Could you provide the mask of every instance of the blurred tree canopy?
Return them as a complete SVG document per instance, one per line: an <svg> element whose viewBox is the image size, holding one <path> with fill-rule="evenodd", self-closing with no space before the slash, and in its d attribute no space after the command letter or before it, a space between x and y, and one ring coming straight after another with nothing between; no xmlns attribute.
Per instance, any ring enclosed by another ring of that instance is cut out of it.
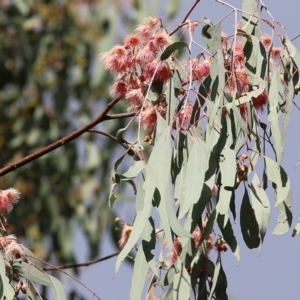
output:
<svg viewBox="0 0 300 300"><path fill-rule="evenodd" d="M0 166L4 167L46 146L86 124L99 114L109 99L108 87L111 79L97 59L100 53L108 50L121 39L148 15L160 13L169 21L173 19L180 8L179 1L171 1L163 8L159 0L149 3L142 1L67 0L63 1L45 0L0 0L0 7L0 133ZM90 258L97 257L102 233L107 227L113 215L108 206L108 175L112 166L111 160L119 146L114 142L104 137L99 138L95 133L87 133L76 141L66 145L43 157L1 178L0 188L16 187L21 193L21 201L10 215L10 232L16 234L39 257L59 263L74 262L74 237L76 228L83 228L90 250ZM109 121L104 125L109 133L113 134L125 124L124 120Z"/></svg>

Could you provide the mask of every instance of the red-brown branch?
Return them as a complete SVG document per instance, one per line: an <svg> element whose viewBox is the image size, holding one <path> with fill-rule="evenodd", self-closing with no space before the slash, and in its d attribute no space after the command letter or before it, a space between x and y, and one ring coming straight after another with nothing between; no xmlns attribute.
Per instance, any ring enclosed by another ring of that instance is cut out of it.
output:
<svg viewBox="0 0 300 300"><path fill-rule="evenodd" d="M61 139L47 146L42 149L23 158L18 161L7 166L1 169L0 170L0 177L5 175L37 159L70 142L74 140L95 126L104 121L119 118L124 118L136 115L133 113L129 113L110 115L107 114L112 107L120 100L120 98L116 98L109 103L104 109L98 117L88 124L81 128L73 132Z"/></svg>
<svg viewBox="0 0 300 300"><path fill-rule="evenodd" d="M186 15L182 21L173 31L169 33L170 36L174 34L176 32L182 27L187 24L186 23L186 22L188 18L197 5L199 4L201 0L195 0L195 2Z"/></svg>
<svg viewBox="0 0 300 300"><path fill-rule="evenodd" d="M57 271L64 269L74 268L88 266L97 263L107 260L116 256L121 252L119 251L118 251L114 253L104 257L97 259L86 262L85 263L73 264L58 266L53 267L49 268L43 268L44 271L50 271L59 270Z"/></svg>

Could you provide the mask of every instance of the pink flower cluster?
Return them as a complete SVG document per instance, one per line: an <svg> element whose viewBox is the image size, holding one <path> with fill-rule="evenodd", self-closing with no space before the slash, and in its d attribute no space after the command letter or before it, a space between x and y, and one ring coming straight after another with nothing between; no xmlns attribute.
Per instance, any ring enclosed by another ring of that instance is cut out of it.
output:
<svg viewBox="0 0 300 300"><path fill-rule="evenodd" d="M159 60L160 55L171 42L170 38L166 31L162 26L160 18L149 17L142 25L138 26L133 34L127 36L124 40L123 45L116 45L108 52L100 55L100 59L105 64L105 68L115 74L115 79L111 91L111 95L128 101L129 106L127 111L137 113L137 119L145 130L152 132L155 127L158 113L165 117L166 111L164 103L153 103L145 98L147 92L152 84L162 84L168 81L171 76L171 68L168 62Z"/></svg>
<svg viewBox="0 0 300 300"><path fill-rule="evenodd" d="M210 251L215 248L218 252L222 252L227 250L227 247L225 242L223 238L218 238L215 242L213 235L209 234L207 238L203 241L204 243L204 247L206 256L209 256ZM182 251L181 238L182 237L178 237L174 239L173 244L173 248L170 252L169 257L170 257L168 265L171 266L176 262ZM202 235L202 231L198 226L192 233L195 248L197 249L200 247L200 243ZM205 228L206 224L207 223L203 222L203 228Z"/></svg>
<svg viewBox="0 0 300 300"><path fill-rule="evenodd" d="M11 268L10 263L14 258L19 258L24 255L24 253L21 245L17 243L15 236L11 235L4 235L0 234L0 250L3 254L5 262L6 268L9 269ZM0 190L0 209L1 219L0 223L2 227L0 231L6 232L7 221L3 215L12 211L13 205L17 203L20 197L19 191L14 188L10 188L5 190ZM4 225L2 222L4 219Z"/></svg>
<svg viewBox="0 0 300 300"><path fill-rule="evenodd" d="M25 256L24 252L22 248L22 245L18 244L15 236L13 235L1 236L0 234L0 252L1 250L4 254L4 259L8 261L8 262L11 261L16 258L17 259L23 256Z"/></svg>
<svg viewBox="0 0 300 300"><path fill-rule="evenodd" d="M229 75L227 81L227 85L225 91L237 99L241 97L243 93L251 90L251 85L249 80L249 76L246 71L245 62L246 60L244 52L244 46L241 41L237 40L230 45L228 41L229 39L225 33L222 33L221 41L224 53L225 67L228 71ZM272 38L268 35L264 35L260 37L260 41L264 47L267 53L269 53L273 63L279 62L280 58L281 48L272 46ZM268 95L266 91L263 91L260 95L253 99L253 106L256 111L264 112L268 102ZM241 114L245 120L248 113L247 109L247 105L244 103L239 106ZM233 49L232 54L232 58L233 64L230 58L226 65L225 55L231 47ZM227 116L227 111L223 109L223 115Z"/></svg>
<svg viewBox="0 0 300 300"><path fill-rule="evenodd" d="M0 211L3 215L3 213L8 213L12 210L13 206L13 205L17 203L20 197L20 193L15 189L14 188L10 188L5 190L0 190Z"/></svg>
<svg viewBox="0 0 300 300"><path fill-rule="evenodd" d="M211 64L209 59L205 59L203 62L199 62L199 60L200 59L196 58L192 60L192 79L200 82L206 77L210 74L210 68ZM188 62L187 67L189 67L189 63Z"/></svg>
<svg viewBox="0 0 300 300"><path fill-rule="evenodd" d="M156 126L158 113L165 119L167 111L166 95L157 95L157 99L151 101L148 96L151 89L156 86L162 86L168 83L172 75L174 67L169 61L164 60L160 60L161 53L171 44L171 39L167 32L163 27L159 18L149 17L144 23L137 27L133 34L127 36L124 40L122 45L116 45L109 51L100 55L100 59L104 64L106 69L115 74L115 79L110 91L112 96L119 98L128 102L128 106L127 111L135 114L137 122L150 134L144 140L150 141ZM224 58L224 64L226 71L226 84L223 91L233 98L238 99L244 94L252 90L251 82L249 73L246 68L246 57L244 51L244 44L241 38L244 34L240 33L238 37L233 39L222 32L221 37L221 41ZM197 82L200 83L211 73L211 61L215 58L211 57L207 57L202 53L186 64L186 70L187 78L181 78L183 87L179 91L182 96L187 95L187 91L184 87L185 83ZM190 120L193 109L193 103L188 98L182 109L176 112L172 125L173 129L186 130L190 125ZM273 46L272 38L268 35L261 36L260 41L271 58L271 63L277 63L280 61L281 49ZM255 111L264 112L268 102L268 93L265 90L252 101ZM245 120L248 114L246 103L239 105L240 113ZM223 115L227 115L226 109L223 109Z"/></svg>

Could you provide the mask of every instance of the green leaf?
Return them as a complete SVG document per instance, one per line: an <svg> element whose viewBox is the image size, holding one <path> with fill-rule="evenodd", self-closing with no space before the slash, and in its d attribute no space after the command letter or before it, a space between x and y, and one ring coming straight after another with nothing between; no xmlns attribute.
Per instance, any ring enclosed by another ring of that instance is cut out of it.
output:
<svg viewBox="0 0 300 300"><path fill-rule="evenodd" d="M167 272L164 278L161 282L158 283L158 285L163 286L167 286L173 284L174 280L174 277L176 273L175 267L173 265Z"/></svg>
<svg viewBox="0 0 300 300"><path fill-rule="evenodd" d="M206 300L208 299L208 295L206 282L207 278L206 277L202 278L201 276L198 288L198 296L197 300Z"/></svg>
<svg viewBox="0 0 300 300"><path fill-rule="evenodd" d="M17 8L21 15L22 14L24 16L28 14L30 10L30 5L29 1L21 0L13 0L13 5Z"/></svg>
<svg viewBox="0 0 300 300"><path fill-rule="evenodd" d="M284 104L285 113L283 116L283 118L281 132L282 147L284 147L284 143L286 136L289 122L290 122L291 115L293 104L294 93L294 89L293 82L291 81L287 84L285 93L286 97L285 106Z"/></svg>
<svg viewBox="0 0 300 300"><path fill-rule="evenodd" d="M276 184L275 191L276 189L276 202L275 206L277 206L281 203L287 198L290 191L290 182L288 177L285 171L284 170L278 163L266 156L265 155L266 170L267 176L269 180Z"/></svg>
<svg viewBox="0 0 300 300"><path fill-rule="evenodd" d="M5 264L2 252L0 252L0 299L14 299L15 293L14 289L9 282L9 278L6 276L5 265Z"/></svg>
<svg viewBox="0 0 300 300"><path fill-rule="evenodd" d="M203 231L203 233L199 242L199 244L200 246L202 242L208 238L209 234L211 234L215 221L217 217L217 212L215 208L211 213L209 217L205 227Z"/></svg>
<svg viewBox="0 0 300 300"><path fill-rule="evenodd" d="M156 173L148 164L145 169L146 173L145 180L142 187L145 191L144 204L141 211L137 211L137 214L133 226L132 231L128 240L124 247L118 256L116 264L116 273L119 268L121 263L127 256L131 250L135 245L140 237L145 227L151 212L152 206L152 200L157 182Z"/></svg>
<svg viewBox="0 0 300 300"><path fill-rule="evenodd" d="M221 51L222 47L221 40L221 22L219 22L208 28L207 33L211 36L210 40L209 51L213 54L219 51Z"/></svg>
<svg viewBox="0 0 300 300"><path fill-rule="evenodd" d="M279 121L278 108L282 94L280 76L279 72L276 67L272 73L271 83L270 87L269 96L269 107L270 111L268 116L268 120L270 123L272 134L274 141L276 153L277 160L279 164L281 163L281 159L283 150L283 144L280 130L279 125Z"/></svg>
<svg viewBox="0 0 300 300"><path fill-rule="evenodd" d="M299 235L300 229L300 215L298 221L298 222L293 231L292 236L293 237L295 237L298 233Z"/></svg>
<svg viewBox="0 0 300 300"><path fill-rule="evenodd" d="M24 300L38 300L38 296L34 286L32 283L32 282L29 281L27 285L28 287L26 291L26 299Z"/></svg>
<svg viewBox="0 0 300 300"><path fill-rule="evenodd" d="M220 271L221 267L221 260L220 253L217 258L217 261L215 265L214 272L212 280L212 284L209 297L209 300L211 300L214 294L217 284Z"/></svg>
<svg viewBox="0 0 300 300"><path fill-rule="evenodd" d="M145 285L147 275L148 271L148 266L144 253L142 245L140 245L140 246L137 253L135 258L133 271L131 288L130 291L130 300L140 300L144 285Z"/></svg>
<svg viewBox="0 0 300 300"><path fill-rule="evenodd" d="M257 37L261 37L260 36L259 18L255 17L260 15L258 7L259 7L256 0L243 0L243 4L242 9L243 12L248 12L242 14L242 23L243 25L242 30L243 30L249 34L254 35Z"/></svg>
<svg viewBox="0 0 300 300"><path fill-rule="evenodd" d="M271 211L270 208L270 203L267 195L263 188L261 187L259 179L256 173L255 173L250 187L251 191L251 197L255 214L256 219L259 227L260 236L262 243L264 239L265 235L269 225Z"/></svg>
<svg viewBox="0 0 300 300"><path fill-rule="evenodd" d="M200 83L199 90L197 96L201 106L204 106L205 102L206 102L207 98L210 99L210 88L212 80L210 76L207 76L201 84ZM193 113L191 118L193 121L195 118L194 116L193 118ZM196 112L194 113L195 115L196 113ZM197 100L196 102L198 102Z"/></svg>
<svg viewBox="0 0 300 300"><path fill-rule="evenodd" d="M248 248L252 249L258 247L260 243L259 232L259 227L257 221L255 217L255 214L250 202L249 196L246 187L245 190L241 206L240 215L240 224L243 237L244 240Z"/></svg>
<svg viewBox="0 0 300 300"><path fill-rule="evenodd" d="M163 60L165 60L169 58L171 54L178 50L182 50L186 47L189 51L190 54L190 50L187 44L183 42L174 42L174 43L170 45L167 47L166 48L161 55L160 59Z"/></svg>
<svg viewBox="0 0 300 300"><path fill-rule="evenodd" d="M182 202L185 196L186 189L186 185L187 167L187 156L186 151L181 150L183 151L183 161L181 165L180 171L176 178L175 182L174 193L174 197L176 201L176 204L178 204Z"/></svg>
<svg viewBox="0 0 300 300"><path fill-rule="evenodd" d="M158 208L163 228L166 235L167 242L170 247L172 246L173 242L171 235L171 230L179 236L186 236L190 237L190 233L186 232L183 228L179 222L175 213L174 205L175 205L173 196L171 192L171 168L172 148L172 144L170 131L172 130L168 127L167 123L159 114L158 116L157 135L153 149L153 150L148 161L148 166L151 166L156 171L157 180L157 184L156 186L159 192L161 201L160 202Z"/></svg>
<svg viewBox="0 0 300 300"><path fill-rule="evenodd" d="M54 298L54 299L59 300L67 300L64 286L62 284L59 280L51 276L46 273L39 270L33 265L28 264L21 260L22 259L17 259L19 260L14 261L14 267L18 270L18 274L22 277L39 284L46 286L51 286Z"/></svg>
<svg viewBox="0 0 300 300"><path fill-rule="evenodd" d="M175 266L177 270L174 277L173 290L173 300L177 300L179 299L186 300L184 299L189 300L190 298L190 286L191 288L190 280L190 276L187 272L187 271L180 259L177 259Z"/></svg>
<svg viewBox="0 0 300 300"><path fill-rule="evenodd" d="M223 237L233 253L237 260L238 262L240 259L240 249L237 243L236 237L235 237L230 220L228 216L229 215L218 215L217 221L220 229L222 233Z"/></svg>
<svg viewBox="0 0 300 300"><path fill-rule="evenodd" d="M186 184L185 191L185 195L184 199L181 203L180 208L180 212L178 218L181 219L188 211L192 205L196 203L200 197L202 189L204 182L204 177L207 167L207 163L205 157L205 143L201 139L197 138L194 140L190 150L186 170L186 175L185 184ZM187 138L193 139L189 134Z"/></svg>
<svg viewBox="0 0 300 300"><path fill-rule="evenodd" d="M110 175L110 180L111 178L110 184L110 188L109 203L111 207L112 207L116 199L116 197L113 193L115 187L120 184L121 179L121 175L117 173L117 169L118 167L121 163L126 155L126 153L124 153L115 163Z"/></svg>
<svg viewBox="0 0 300 300"><path fill-rule="evenodd" d="M181 1L179 0L174 0L172 1L168 1L166 5L166 11L168 15L168 18L173 19L178 13L181 7Z"/></svg>
<svg viewBox="0 0 300 300"><path fill-rule="evenodd" d="M244 119L242 118L239 107L232 105L232 107L231 107L233 111L234 119L235 120L237 124L236 128L239 129L239 127L241 128L244 134L249 135L250 133L247 127ZM241 137L241 135L238 136ZM240 139L237 140L240 141Z"/></svg>
<svg viewBox="0 0 300 300"><path fill-rule="evenodd" d="M155 225L153 219L150 217L148 222L147 222L144 230L141 236L142 240L142 244L145 257L151 272L154 276L159 277L159 276L156 263L154 254L152 254L152 250L156 249L155 248L156 242L156 238Z"/></svg>
<svg viewBox="0 0 300 300"><path fill-rule="evenodd" d="M52 276L49 276L50 281L53 294L54 298L54 299L59 300L67 300L65 290L65 288L59 280Z"/></svg>
<svg viewBox="0 0 300 300"><path fill-rule="evenodd" d="M201 34L202 32L202 36L205 43L208 44L208 40L210 40L212 38L210 34L209 35L208 31L211 26L210 24L207 24L203 26L202 30Z"/></svg>
<svg viewBox="0 0 300 300"><path fill-rule="evenodd" d="M171 287L165 294L162 299L163 300L173 300L173 290Z"/></svg>
<svg viewBox="0 0 300 300"><path fill-rule="evenodd" d="M272 234L277 235L282 235L286 233L290 229L292 222L293 217L290 209L291 205L291 194L290 192L286 199L277 206L277 208L279 211L278 219L278 223L275 227L272 233Z"/></svg>
<svg viewBox="0 0 300 300"><path fill-rule="evenodd" d="M216 299L221 300L228 300L228 297L226 292L228 284L227 281L226 275L223 269L222 264L221 265L219 273L217 285L215 291L215 293Z"/></svg>
<svg viewBox="0 0 300 300"><path fill-rule="evenodd" d="M224 151L221 153L224 155L222 161L220 162L221 180L222 185L221 183L219 194L218 201L216 208L219 214L227 214L229 207L232 194L232 189L234 188L236 179L236 170L234 166L236 165L236 156L234 150L231 149L227 147L225 147Z"/></svg>
<svg viewBox="0 0 300 300"><path fill-rule="evenodd" d="M178 96L178 87L180 90L181 86L181 82L179 72L175 70L170 81L166 91L166 98L168 106L168 111L167 115L168 125L172 125L175 119L175 118L174 114L176 110L179 103Z"/></svg>
<svg viewBox="0 0 300 300"><path fill-rule="evenodd" d="M145 167L145 163L142 159L141 161L138 156L134 156L133 159L132 165L129 169L129 170L122 174L123 181L124 180L126 179L124 178L128 178L132 179L136 177L144 168Z"/></svg>
<svg viewBox="0 0 300 300"><path fill-rule="evenodd" d="M101 160L98 146L93 142L86 141L85 144L86 149L85 158L85 167L88 169L99 169Z"/></svg>

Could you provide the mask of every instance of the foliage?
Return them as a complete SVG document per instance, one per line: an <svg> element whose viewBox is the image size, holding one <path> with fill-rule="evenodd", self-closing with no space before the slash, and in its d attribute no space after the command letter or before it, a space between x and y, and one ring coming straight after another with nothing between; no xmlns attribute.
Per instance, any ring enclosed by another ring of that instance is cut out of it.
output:
<svg viewBox="0 0 300 300"><path fill-rule="evenodd" d="M132 167L125 174L118 174L119 183L135 178L137 182L136 203L136 216L131 228L124 233L121 246L122 250L117 258L116 271L134 246L137 250L135 260L130 299L140 299L148 272L153 276L148 289L150 299L216 299L228 299L226 292L227 279L221 263L225 252L229 247L238 260L240 259L238 242L232 224L238 217L244 242L249 249L261 247L268 229L271 212L271 205L266 192L271 181L274 192L275 206L279 210L278 223L272 233L276 235L284 234L290 229L292 218L290 181L281 164L284 141L295 94L299 83L300 54L267 10L270 20L259 16L265 7L260 1L244 0L242 10L230 7L235 15L235 33L228 35L221 31L222 23L230 14L213 24L206 18L196 21L183 21L169 36L159 19L151 17L136 29L131 39L135 44L124 41L124 45L115 47L101 57L106 68L115 74L115 80L111 90L114 95L128 101L128 110L135 113L139 127ZM153 146L150 157L146 160L141 139L144 128L148 132L143 139ZM190 40L189 45L169 37L181 28ZM176 51L188 48L186 63L176 55ZM203 47L197 39L197 29L202 26ZM269 34L261 34L262 24L268 27ZM240 203L236 197L237 189L244 195ZM116 176L114 172L112 179L112 197ZM115 170L121 162L117 161ZM293 234L297 233L299 224Z"/></svg>
<svg viewBox="0 0 300 300"><path fill-rule="evenodd" d="M100 113L110 97L107 87L111 83L111 78L97 60L99 53L105 51L136 24L141 22L146 13L155 13L160 7L158 2L149 4L138 1L126 4L116 0L108 2L92 0L82 1L45 1L28 0L24 1L0 1L0 77L1 133L0 140L1 150L0 159L2 167L8 166L56 141L89 122ZM12 168L5 177L1 177L1 188L16 187L21 193L22 199L15 210L7 217L10 224L9 232L15 234L40 258L57 263L76 263L74 239L76 230L82 229L88 243L89 257L94 259L99 253L99 247L103 232L110 226L114 227L114 213L108 209L108 175L112 162L118 152L118 144L113 140L99 137L98 133L87 133L74 143L70 143L21 168ZM124 119L120 118L99 127L114 134L125 124ZM171 21L178 11L179 2L175 2L163 8L164 17ZM111 111L116 112L121 111L121 106Z"/></svg>
<svg viewBox="0 0 300 300"><path fill-rule="evenodd" d="M260 0L244 0L242 9L235 8L220 0L216 1L229 7L231 12L214 24L206 17L196 21L188 21L189 15L201 0L197 0L182 22L171 33L164 27L163 19L154 17L146 18L122 43L99 55L106 69L113 74L114 81L109 93L115 98L102 111L100 115L86 126L58 140L62 128L69 132L76 123L71 117L58 118L76 103L81 110L87 113L94 109L93 102L105 93L99 93L106 83L103 70L93 67L94 37L105 39L104 33L111 30L113 17L102 14L100 35L87 35L76 44L72 38L75 33L64 23L65 17L77 23L82 32L89 31L91 24L77 4L66 2L58 15L55 5L10 4L2 15L3 24L19 20L13 27L23 25L23 45L35 45L30 51L24 46L21 63L11 66L7 60L1 65L19 79L14 86L8 74L2 79L6 81L2 86L6 98L4 114L14 115L17 119L7 131L8 145L18 152L2 151L6 161L14 161L33 150L54 140L58 141L31 156L2 169L1 175L33 160L31 172L27 166L5 178L6 185L13 181L25 197L36 200L38 196L44 199L16 211L10 218L17 223L25 216L26 235L34 228L38 234L33 237L33 249L39 239L43 242L47 234L51 235L58 257L70 261L74 260L71 220L75 218L85 231L91 247L98 245L99 231L104 229L103 221L111 214L106 202L99 203L99 186L94 187L91 180L102 180L110 165L111 149L97 153L96 142L92 137L83 143L79 139L76 147L68 144L42 159L36 159L89 131L105 135L126 149L115 162L110 175L111 186L108 198L111 207L118 201L115 188L127 181L134 189L136 214L133 223L116 218L116 222L124 222L116 266L116 271L130 254L135 254L130 299L140 299L145 289L149 299L227 299L227 276L221 264L228 247L239 261L239 243L233 222L239 220L242 238L249 249L262 247L272 211L267 190L273 189L275 205L279 212L278 223L272 233L280 236L288 231L292 222L290 181L281 163L284 141L293 105L293 99L299 88L300 54ZM1 297L12 298L21 290L31 300L39 297L35 283L51 287L54 299L66 299L65 292L61 283L42 269L36 256L17 242L15 237L7 234L7 223L3 213L9 212L19 196L16 189L0 191L1 228L0 251ZM118 120L106 131L118 131L115 137L108 133L91 128L98 124L111 119ZM222 32L222 24L234 12L235 31L229 35ZM135 128L135 123L138 128L135 142L128 142L124 133ZM18 118L19 109L26 115L33 116L34 123L22 121ZM108 111L126 107L128 112L109 115ZM23 126L29 130L28 137L15 134ZM128 157L132 159L132 164L126 172L121 171ZM8 38L8 47L20 39L13 35ZM143 5L138 1L133 3L137 13L141 12ZM92 14L102 6L90 1L87 6L94 5ZM15 63L19 57L17 51L11 51ZM57 173L50 162L58 160ZM76 48L75 54L67 55L65 51ZM261 34L264 25L271 35ZM78 153L82 146L86 153L82 157ZM293 231L293 236L299 232L299 223ZM85 162L74 164L78 156ZM146 290L145 286L149 274L151 280ZM26 67L35 67L27 75ZM197 40L200 30L203 43ZM265 9L268 19L260 15ZM74 191L74 184L83 186ZM126 125L124 119L133 117ZM57 17L54 23L53 14L54 9ZM6 14L12 14L13 18L5 18ZM240 202L236 196L244 194ZM41 134L46 129L50 135ZM85 58L84 64L78 57ZM82 98L90 101L81 103ZM90 256L96 256L97 249ZM26 23L19 22L25 17Z"/></svg>

